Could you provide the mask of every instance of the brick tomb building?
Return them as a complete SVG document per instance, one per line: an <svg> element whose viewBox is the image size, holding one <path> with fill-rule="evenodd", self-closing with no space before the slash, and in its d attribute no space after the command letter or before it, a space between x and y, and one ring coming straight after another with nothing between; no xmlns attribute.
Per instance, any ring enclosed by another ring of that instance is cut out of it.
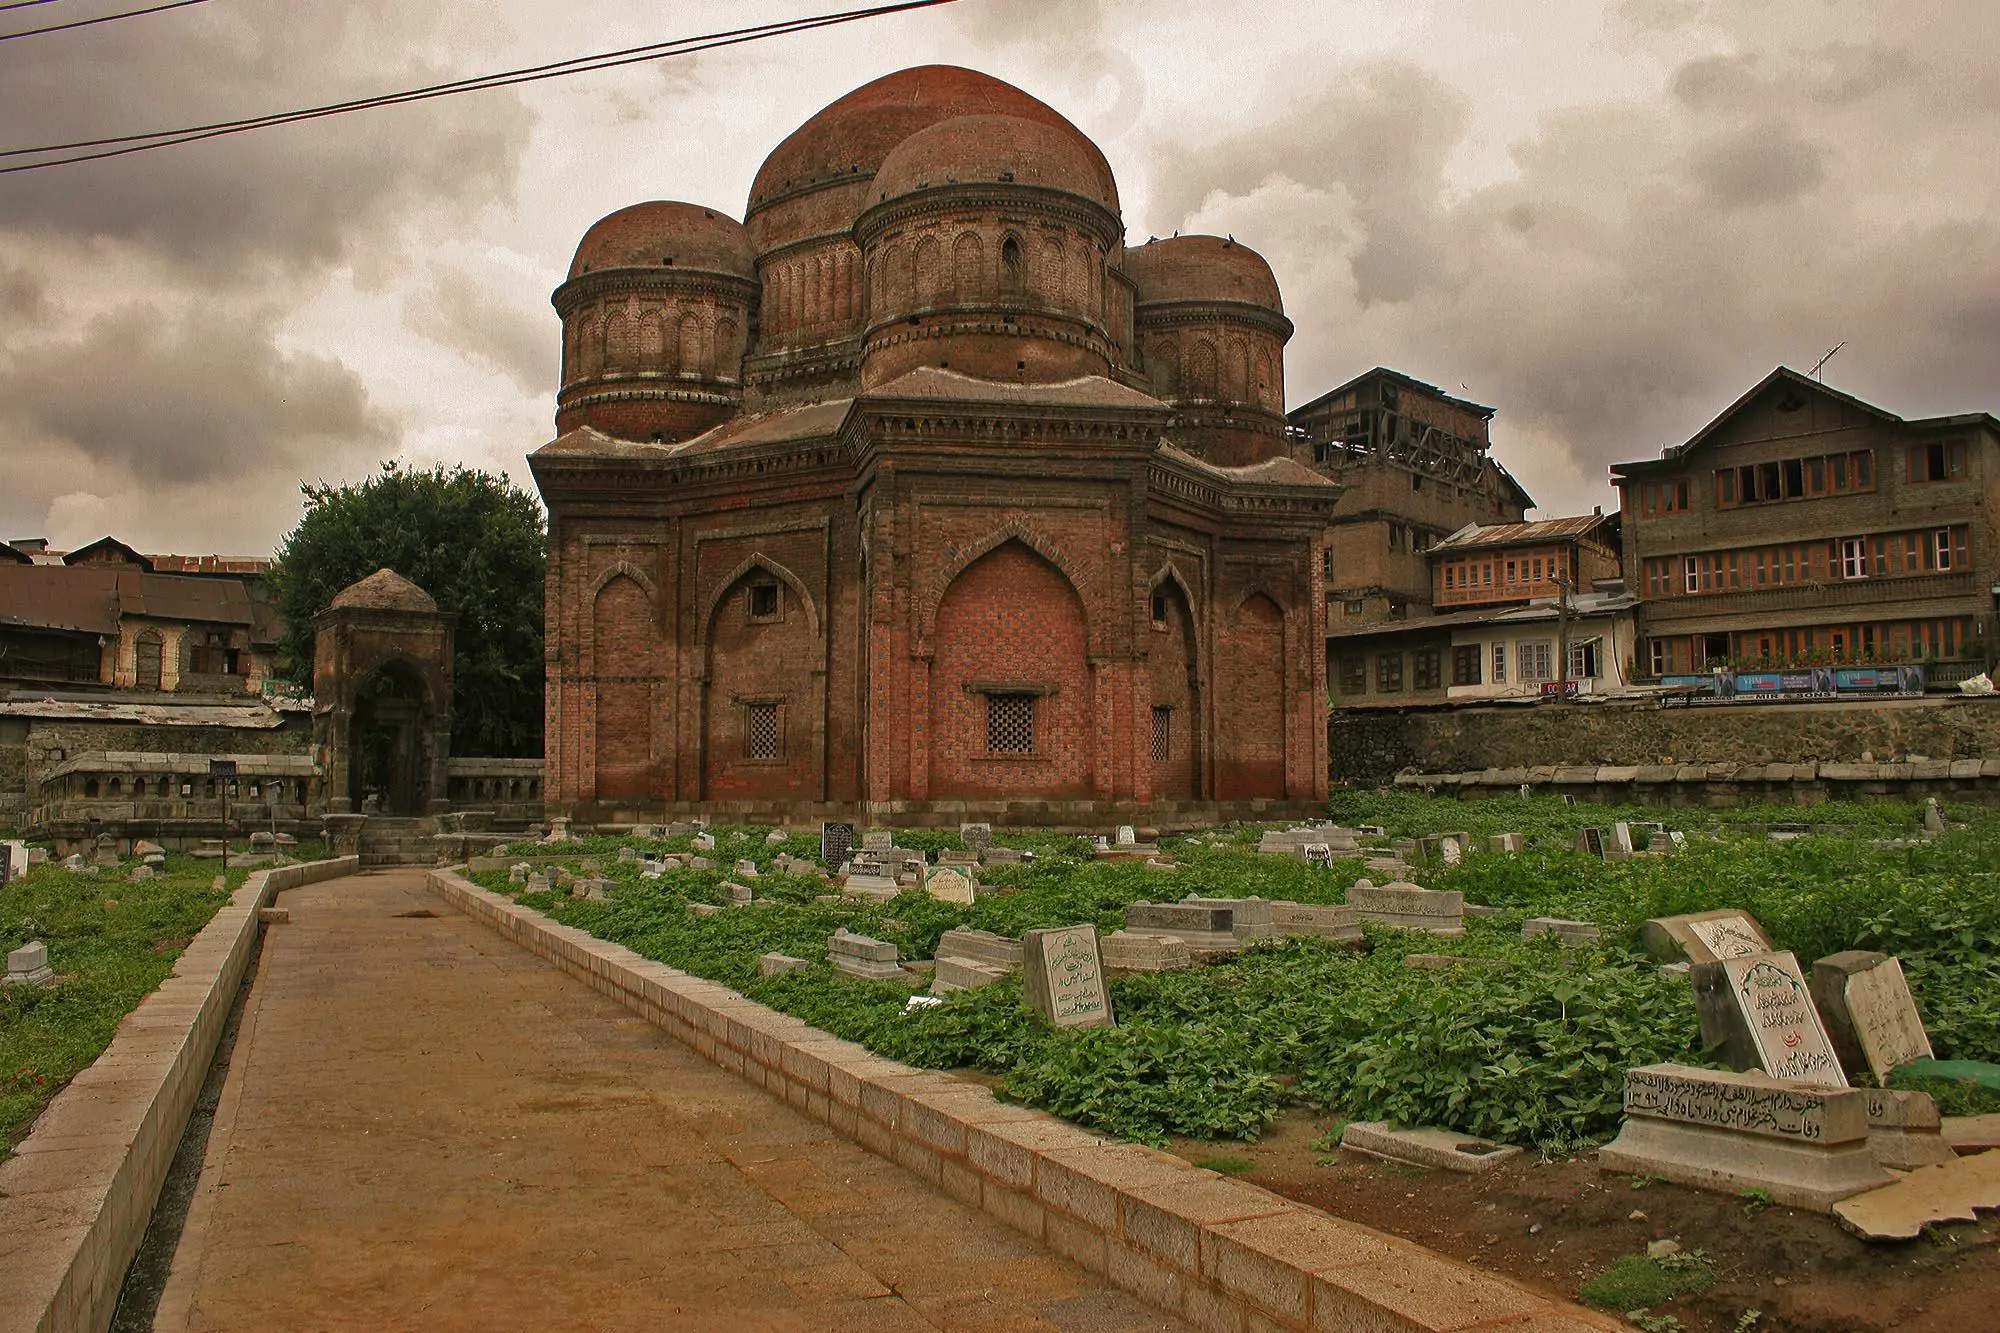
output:
<svg viewBox="0 0 2000 1333"><path fill-rule="evenodd" d="M1233 240L1189 235L1126 250L1115 179L1098 147L1054 110L1012 86L965 69L926 66L882 78L830 104L779 145L756 176L743 221L692 203L639 203L591 226L554 301L564 333L556 438L529 459L550 515L546 785L549 809L590 823L782 803L917 822L981 816L1061 823L1135 809L1200 817L1251 801L1297 807L1324 799L1326 783L1322 545L1338 486L1286 456L1282 353L1290 328L1269 266Z"/></svg>

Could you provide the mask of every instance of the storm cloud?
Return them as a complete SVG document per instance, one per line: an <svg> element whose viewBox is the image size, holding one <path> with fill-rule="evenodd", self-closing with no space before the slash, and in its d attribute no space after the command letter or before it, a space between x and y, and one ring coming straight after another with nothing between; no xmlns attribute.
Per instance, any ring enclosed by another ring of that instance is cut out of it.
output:
<svg viewBox="0 0 2000 1333"><path fill-rule="evenodd" d="M109 531L154 548L264 550L296 519L300 479L358 479L388 456L510 469L547 437L559 334L547 300L590 220L642 198L681 198L737 212L762 155L822 104L880 73L929 60L977 65L1050 101L1099 141L1120 177L1131 241L1193 229L1233 234L1272 261L1295 326L1286 389L1296 404L1375 364L1389 364L1495 406L1495 451L1552 513L1611 502L1605 467L1683 439L1779 362L1803 367L1843 340L1828 381L1906 415L1991 408L2000 347L1999 21L1990 0L1932 0L1892 9L1870 0L1365 0L1192 7L1139 0L965 0L943 9L556 83L329 120L0 181L0 526L75 541ZM587 24L547 0L364 0L336 6L227 0L15 46L0 91L9 147L243 116L796 14L796 0L593 3Z"/></svg>

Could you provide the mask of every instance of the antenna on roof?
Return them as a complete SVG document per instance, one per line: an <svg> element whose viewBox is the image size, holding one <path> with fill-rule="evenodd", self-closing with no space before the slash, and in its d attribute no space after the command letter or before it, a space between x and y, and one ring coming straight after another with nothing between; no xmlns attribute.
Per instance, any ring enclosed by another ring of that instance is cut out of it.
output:
<svg viewBox="0 0 2000 1333"><path fill-rule="evenodd" d="M1813 366L1808 374L1823 384L1824 381L1822 371L1825 364L1839 351L1846 345L1843 340L1825 353Z"/></svg>

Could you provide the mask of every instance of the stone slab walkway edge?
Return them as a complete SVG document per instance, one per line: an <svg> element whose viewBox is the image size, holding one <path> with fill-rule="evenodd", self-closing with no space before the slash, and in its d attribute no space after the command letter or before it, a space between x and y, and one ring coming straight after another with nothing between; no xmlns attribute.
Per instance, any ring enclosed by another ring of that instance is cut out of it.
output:
<svg viewBox="0 0 2000 1333"><path fill-rule="evenodd" d="M1277 1329L1364 1333L1506 1330L1510 1333L1583 1333L1624 1327L1593 1312L1559 1303L1435 1253L1145 1147L1108 1140L1033 1109L999 1102L986 1089L885 1059L711 982L653 961L440 870L429 875L430 888L446 902L615 1000L700 1053L964 1203L982 1210L1141 1299L1215 1333Z"/></svg>
<svg viewBox="0 0 2000 1333"><path fill-rule="evenodd" d="M258 910L287 888L355 873L359 860L352 856L254 872L180 954L169 977L124 1018L107 1049L48 1104L12 1158L0 1164L0 1329L36 1333L99 1333L109 1327L126 1271L137 1251L219 1042L227 1017L259 936Z"/></svg>

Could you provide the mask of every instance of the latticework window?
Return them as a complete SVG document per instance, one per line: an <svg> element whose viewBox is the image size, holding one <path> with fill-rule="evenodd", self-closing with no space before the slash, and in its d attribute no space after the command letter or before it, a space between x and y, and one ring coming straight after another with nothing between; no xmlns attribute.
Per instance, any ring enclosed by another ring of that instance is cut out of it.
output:
<svg viewBox="0 0 2000 1333"><path fill-rule="evenodd" d="M990 754L1031 755L1035 752L1036 695L1031 694L996 694L987 694L987 749Z"/></svg>
<svg viewBox="0 0 2000 1333"><path fill-rule="evenodd" d="M1152 729L1151 756L1155 763L1167 762L1171 757L1171 721L1173 709L1168 706L1155 706L1152 710Z"/></svg>
<svg viewBox="0 0 2000 1333"><path fill-rule="evenodd" d="M778 703L772 702L750 704L746 706L746 757L755 760L771 760L781 758L781 734Z"/></svg>

